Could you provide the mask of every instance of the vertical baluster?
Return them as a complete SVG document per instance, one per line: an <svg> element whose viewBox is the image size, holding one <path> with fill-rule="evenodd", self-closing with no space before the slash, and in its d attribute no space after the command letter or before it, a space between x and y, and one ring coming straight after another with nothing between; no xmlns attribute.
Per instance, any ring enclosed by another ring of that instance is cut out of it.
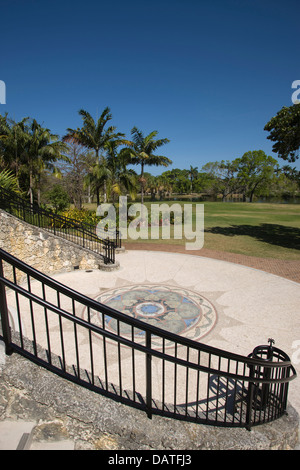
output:
<svg viewBox="0 0 300 470"><path fill-rule="evenodd" d="M206 419L208 422L209 408L209 404L210 386L210 373L208 373L207 380L207 395L206 412ZM209 353L208 368L209 370L211 367L211 353Z"/></svg>
<svg viewBox="0 0 300 470"><path fill-rule="evenodd" d="M197 373L197 377L196 394L196 420L199 416L198 412L199 406L199 396L200 378L200 371L198 368ZM201 352L199 348L198 350L198 358L197 362L198 366L200 366L201 356Z"/></svg>
<svg viewBox="0 0 300 470"><path fill-rule="evenodd" d="M20 338L20 343L22 350L24 347L23 337L22 324L20 309L19 300L19 295L17 291L15 291L15 296L17 313L19 330ZM17 281L16 270L15 266L13 266L13 274L14 284L17 285Z"/></svg>
<svg viewBox="0 0 300 470"><path fill-rule="evenodd" d="M162 409L164 412L165 404L165 360L163 357L162 362ZM165 339L163 336L163 346L162 351L164 355L165 353Z"/></svg>
<svg viewBox="0 0 300 470"><path fill-rule="evenodd" d="M8 310L7 306L6 291L4 284L0 281L0 309L2 328L3 338L5 345L5 351L7 355L11 355L13 351L11 343L11 332L9 322ZM0 277L4 278L3 267L3 262L0 257Z"/></svg>
<svg viewBox="0 0 300 470"><path fill-rule="evenodd" d="M249 431L251 429L252 421L252 411L254 395L254 388L255 386L253 381L254 377L254 368L251 364L250 369L248 388L247 399L246 420L246 427Z"/></svg>
<svg viewBox="0 0 300 470"><path fill-rule="evenodd" d="M188 413L188 399L189 381L189 366L186 366L186 395L185 399L186 403L185 408L185 414L187 417ZM188 363L189 361L189 346L187 346L187 357L186 359Z"/></svg>
<svg viewBox="0 0 300 470"><path fill-rule="evenodd" d="M151 347L151 333L148 331L146 331L146 385L146 410L148 418L152 419L152 365L151 360L152 362Z"/></svg>
<svg viewBox="0 0 300 470"><path fill-rule="evenodd" d="M121 362L121 345L119 340L118 342L118 361L119 379L119 383L120 395L122 398L122 379ZM120 322L121 321L117 320L117 334L119 338L120 336Z"/></svg>
<svg viewBox="0 0 300 470"><path fill-rule="evenodd" d="M135 392L136 388L135 373L135 350L133 345L132 348L132 378L133 394L133 398L135 402L136 400ZM134 328L135 327L131 326L131 339L133 343L134 341Z"/></svg>
<svg viewBox="0 0 300 470"><path fill-rule="evenodd" d="M78 341L77 330L77 326L76 322L73 322L74 328L74 332L75 346L76 356L77 370L78 378L80 378L80 367L79 356ZM75 318L76 316L75 301L72 298L72 313Z"/></svg>
<svg viewBox="0 0 300 470"><path fill-rule="evenodd" d="M104 363L105 375L106 391L108 391L108 376L107 361L107 357L106 342L106 338L104 334L103 336L103 349ZM105 331L105 315L102 311L102 326Z"/></svg>
<svg viewBox="0 0 300 470"><path fill-rule="evenodd" d="M93 352L92 337L92 333L90 327L89 329L89 337L90 355L91 373L92 379L92 383L94 386L94 365ZM87 312L88 322L91 323L90 307L88 305L87 307Z"/></svg>
<svg viewBox="0 0 300 470"><path fill-rule="evenodd" d="M32 332L33 336L33 345L34 355L37 356L37 347L36 338L35 323L34 318L33 303L31 297L29 300L30 309L31 323ZM31 293L31 287L30 276L31 275L27 274L27 278L28 292Z"/></svg>
<svg viewBox="0 0 300 470"><path fill-rule="evenodd" d="M174 413L176 413L177 397L177 361L175 361L174 366ZM175 350L174 354L176 360L177 358L177 342L175 342Z"/></svg>
<svg viewBox="0 0 300 470"><path fill-rule="evenodd" d="M215 420L218 421L218 416L219 400L219 396L220 378L220 374L219 374L217 378L217 384L216 401L216 409ZM219 356L218 365L218 370L220 373L221 368L221 356Z"/></svg>
<svg viewBox="0 0 300 470"><path fill-rule="evenodd" d="M49 363L52 364L51 353L50 337L49 330L48 317L48 313L46 307L44 307L44 313L46 329L46 335L47 339L48 351ZM43 282L42 283L42 288L43 300L46 301L45 286Z"/></svg>
<svg viewBox="0 0 300 470"><path fill-rule="evenodd" d="M62 364L63 370L65 373L66 369L65 351L64 349L64 336L63 331L62 318L60 314L59 315L59 319L60 337L61 342L62 358ZM60 294L58 290L57 293L57 307L60 308Z"/></svg>
<svg viewBox="0 0 300 470"><path fill-rule="evenodd" d="M224 411L224 423L226 423L227 417L228 400L229 386L229 379L227 376L226 381L226 390L225 394ZM234 418L235 397L234 396L233 398L232 409L232 414ZM230 371L230 359L227 359L227 373L231 372Z"/></svg>
<svg viewBox="0 0 300 470"><path fill-rule="evenodd" d="M245 414L247 417L247 411L248 393L249 383L244 380L243 380L241 385L242 389L241 397L240 410L239 424L242 425L243 423L243 418ZM241 374L244 378L245 377L247 376L246 372L249 368L247 364L243 362L243 370ZM236 365L236 375L238 375L239 366L239 362L237 360ZM235 381L234 397L236 396L237 380L236 378ZM246 410L244 411L245 406ZM234 422L234 418L233 416L233 420Z"/></svg>

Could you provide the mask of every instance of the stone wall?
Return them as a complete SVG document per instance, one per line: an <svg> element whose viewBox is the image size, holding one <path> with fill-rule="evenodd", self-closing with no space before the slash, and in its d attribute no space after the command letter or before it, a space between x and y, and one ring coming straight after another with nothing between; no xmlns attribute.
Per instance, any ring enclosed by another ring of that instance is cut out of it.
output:
<svg viewBox="0 0 300 470"><path fill-rule="evenodd" d="M50 275L58 272L71 271L75 268L80 269L110 269L118 267L118 265L104 265L102 258L98 255L73 243L52 234L44 230L26 223L0 209L0 248L6 251L28 264L32 267L42 272Z"/></svg>
<svg viewBox="0 0 300 470"><path fill-rule="evenodd" d="M293 407L288 406L288 414L271 423L253 427L250 432L244 428L227 428L202 425L153 415L152 419L148 419L145 412L130 407L70 382L58 376L15 353L7 357L0 369L0 421L28 421L34 423L33 437L36 445L54 441L67 440L73 442L75 450L137 450L184 451L187 455L190 451L213 450L292 450L298 446L298 434L299 416ZM194 461L199 463L197 454Z"/></svg>

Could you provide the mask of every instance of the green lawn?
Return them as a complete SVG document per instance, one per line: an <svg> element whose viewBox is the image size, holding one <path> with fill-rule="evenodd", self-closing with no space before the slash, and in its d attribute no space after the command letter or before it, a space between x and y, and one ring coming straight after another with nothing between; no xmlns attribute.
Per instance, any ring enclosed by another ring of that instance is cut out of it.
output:
<svg viewBox="0 0 300 470"><path fill-rule="evenodd" d="M300 205L237 203L207 203L205 206L205 248L215 249L254 256L263 257L268 257L280 259L300 259Z"/></svg>
<svg viewBox="0 0 300 470"><path fill-rule="evenodd" d="M230 252L260 257L266 257L289 260L300 260L300 205L292 204L239 203L205 202L204 207L204 224L205 228L204 239L204 248L214 250ZM137 240L141 243L149 243L185 244L186 240L175 240L171 237L171 240L141 240ZM194 212L196 203L192 203ZM134 242L128 238L127 243ZM185 202L179 202L182 206ZM145 203L148 207L151 203ZM170 204L175 203L171 200Z"/></svg>

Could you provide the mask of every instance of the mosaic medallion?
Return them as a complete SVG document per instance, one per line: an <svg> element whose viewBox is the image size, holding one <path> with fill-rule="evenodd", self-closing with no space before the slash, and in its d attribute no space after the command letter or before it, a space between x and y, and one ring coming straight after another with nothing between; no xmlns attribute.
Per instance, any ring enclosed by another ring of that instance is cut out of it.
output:
<svg viewBox="0 0 300 470"><path fill-rule="evenodd" d="M215 325L217 318L217 313L213 305L205 298L200 294L181 288L150 284L120 288L107 291L97 297L97 301L106 305L127 315L167 331L193 340L198 341L210 332ZM117 321L105 314L106 328L117 334L117 327L118 329ZM120 333L131 336L132 332L131 326L120 322ZM142 340L144 336L144 331L135 329L137 337L139 334Z"/></svg>

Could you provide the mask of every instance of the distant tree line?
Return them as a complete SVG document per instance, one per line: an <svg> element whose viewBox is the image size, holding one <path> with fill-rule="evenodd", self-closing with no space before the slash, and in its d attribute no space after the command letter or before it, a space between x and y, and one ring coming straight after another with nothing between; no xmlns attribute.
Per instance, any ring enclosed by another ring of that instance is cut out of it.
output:
<svg viewBox="0 0 300 470"><path fill-rule="evenodd" d="M237 194L245 200L253 201L255 196L264 195L294 196L300 192L300 173L288 163L281 167L275 158L266 155L262 150L248 151L243 155L232 160L221 160L207 163L200 168L191 166L185 169L172 169L163 171L158 177L146 171L148 166L162 166L167 167L173 163L170 159L155 152L170 141L166 138L157 138L157 130L146 135L136 126L132 128L130 139L110 124L112 114L107 106L96 121L86 110L80 110L79 115L82 120L82 125L76 129L67 128L65 135L61 138L28 116L17 123L7 115L0 115L0 184L8 186L40 204L51 204L59 212L72 203L76 209L81 209L85 202L116 202L119 195L126 194L133 200L139 195L142 203L146 194L152 200L170 197L174 194L206 194L225 199ZM288 108L284 108L266 124L265 130L269 132L268 138L273 142L273 150L282 159L292 164L299 157L300 137L300 105L295 105Z"/></svg>

